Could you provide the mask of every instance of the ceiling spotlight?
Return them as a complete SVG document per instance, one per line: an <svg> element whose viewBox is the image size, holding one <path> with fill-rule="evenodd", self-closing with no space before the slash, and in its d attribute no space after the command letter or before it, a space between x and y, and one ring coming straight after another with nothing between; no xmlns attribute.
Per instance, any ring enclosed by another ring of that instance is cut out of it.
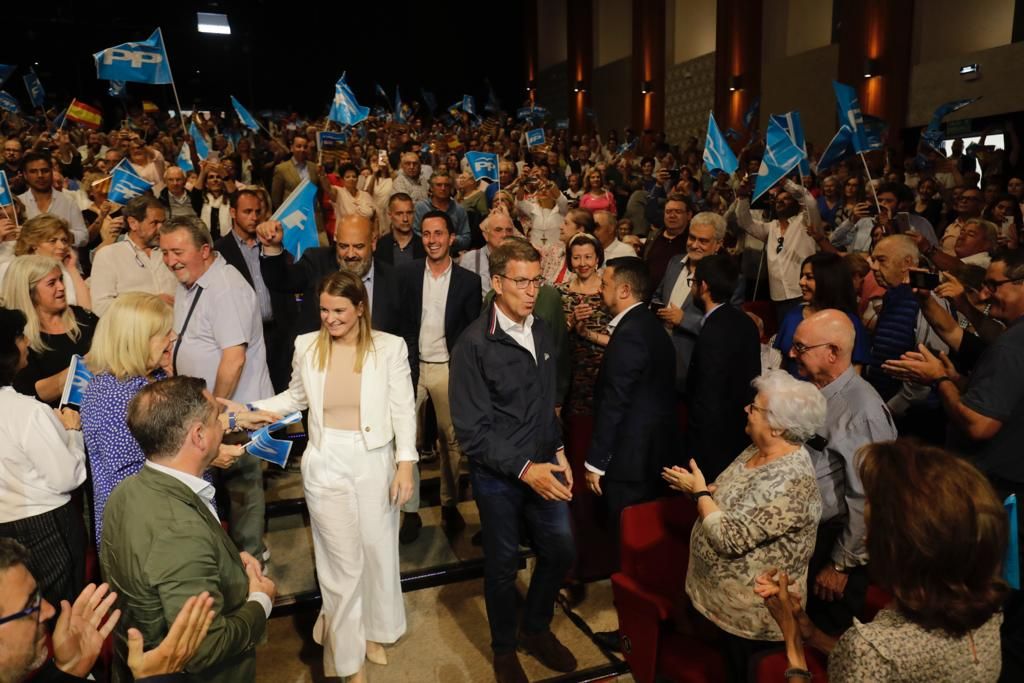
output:
<svg viewBox="0 0 1024 683"><path fill-rule="evenodd" d="M231 31L227 16L226 14L197 12L197 28L200 33L206 33L224 35L230 35Z"/></svg>

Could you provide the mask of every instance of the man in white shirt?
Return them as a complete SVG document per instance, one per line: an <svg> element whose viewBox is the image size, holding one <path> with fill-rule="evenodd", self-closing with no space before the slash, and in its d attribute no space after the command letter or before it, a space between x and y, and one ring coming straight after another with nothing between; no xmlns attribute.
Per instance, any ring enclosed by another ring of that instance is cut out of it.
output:
<svg viewBox="0 0 1024 683"><path fill-rule="evenodd" d="M18 197L25 206L25 218L30 219L45 212L67 221L75 242L74 246L83 246L88 242L89 236L82 214L75 201L65 194L54 190L53 185L53 162L49 156L41 153L29 152L23 157L22 166L29 189Z"/></svg>
<svg viewBox="0 0 1024 683"><path fill-rule="evenodd" d="M480 276L482 296L491 290L491 280L489 266L489 255L495 249L507 238L515 235L515 228L511 218L504 206L493 210L482 223L480 227L485 239L485 245L480 248L463 253L459 260L459 265Z"/></svg>
<svg viewBox="0 0 1024 683"><path fill-rule="evenodd" d="M429 180L433 174L432 168L427 165L422 165L419 156L414 152L406 152L401 155L401 170L394 179L392 185L392 192L403 192L409 195L416 202L424 201L428 199Z"/></svg>
<svg viewBox="0 0 1024 683"><path fill-rule="evenodd" d="M617 237L617 221L614 215L607 211L599 210L594 213L595 226L594 235L601 243L604 251L604 258L605 262L622 257L636 257L636 252L632 247L623 243Z"/></svg>
<svg viewBox="0 0 1024 683"><path fill-rule="evenodd" d="M123 211L130 231L125 239L97 250L94 255L92 273L90 281L94 312L101 317L120 294L128 292L145 292L158 295L172 305L178 281L164 263L162 253L157 245L159 231L166 219L166 210L158 200L148 195L142 195L129 201Z"/></svg>

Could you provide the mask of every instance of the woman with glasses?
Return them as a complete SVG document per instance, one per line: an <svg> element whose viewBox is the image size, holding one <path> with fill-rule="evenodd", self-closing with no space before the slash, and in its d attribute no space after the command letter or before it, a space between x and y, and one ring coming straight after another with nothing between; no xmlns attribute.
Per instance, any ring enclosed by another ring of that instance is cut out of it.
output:
<svg viewBox="0 0 1024 683"><path fill-rule="evenodd" d="M694 497L699 517L691 533L689 562L685 585L689 603L679 612L680 628L690 634L714 632L721 645L731 681L747 681L747 663L753 653L776 645L784 636L761 599L753 593L754 581L768 567L781 567L797 585L805 586L822 508L814 467L804 445L825 424L826 400L813 384L797 380L778 369L754 379L757 396L747 407L746 432L752 442L709 486L694 459L688 468L677 466L663 470L663 476L672 488Z"/></svg>

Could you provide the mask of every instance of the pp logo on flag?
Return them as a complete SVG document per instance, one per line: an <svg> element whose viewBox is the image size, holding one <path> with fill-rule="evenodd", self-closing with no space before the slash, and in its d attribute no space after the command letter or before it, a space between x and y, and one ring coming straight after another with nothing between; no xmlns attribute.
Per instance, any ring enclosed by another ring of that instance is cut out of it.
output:
<svg viewBox="0 0 1024 683"><path fill-rule="evenodd" d="M122 180L114 186L112 194L116 194L121 196L125 199L129 200L141 195L141 191L137 187L126 181Z"/></svg>
<svg viewBox="0 0 1024 683"><path fill-rule="evenodd" d="M297 227L301 230L305 230L305 226L304 224L308 218L306 214L300 210L296 210L281 219L281 223L288 228L293 228Z"/></svg>
<svg viewBox="0 0 1024 683"><path fill-rule="evenodd" d="M474 170L478 175L487 172L494 173L495 167L493 160L489 158L482 158L476 160L473 165L474 166Z"/></svg>
<svg viewBox="0 0 1024 683"><path fill-rule="evenodd" d="M146 64L159 64L163 62L163 55L157 52L139 51L132 51L118 47L106 49L103 53L103 64L108 66L113 64L116 61L125 61L130 62L132 68L138 69Z"/></svg>

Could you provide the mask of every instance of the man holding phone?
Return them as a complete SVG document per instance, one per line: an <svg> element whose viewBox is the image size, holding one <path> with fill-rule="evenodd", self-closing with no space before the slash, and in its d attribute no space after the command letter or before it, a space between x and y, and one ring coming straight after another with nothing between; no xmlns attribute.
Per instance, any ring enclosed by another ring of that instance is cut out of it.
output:
<svg viewBox="0 0 1024 683"><path fill-rule="evenodd" d="M924 217L910 213L913 207L913 195L905 185L894 183L884 183L878 187L876 194L878 201L877 208L872 201L857 203L852 219L848 219L835 228L830 238L818 229L810 232L821 250L832 251L870 253L872 244L872 232L876 226L882 226L886 235L899 234L912 230L917 236L918 248L926 252L925 245L937 245L938 241L933 227ZM901 213L906 215L905 226L899 218Z"/></svg>

